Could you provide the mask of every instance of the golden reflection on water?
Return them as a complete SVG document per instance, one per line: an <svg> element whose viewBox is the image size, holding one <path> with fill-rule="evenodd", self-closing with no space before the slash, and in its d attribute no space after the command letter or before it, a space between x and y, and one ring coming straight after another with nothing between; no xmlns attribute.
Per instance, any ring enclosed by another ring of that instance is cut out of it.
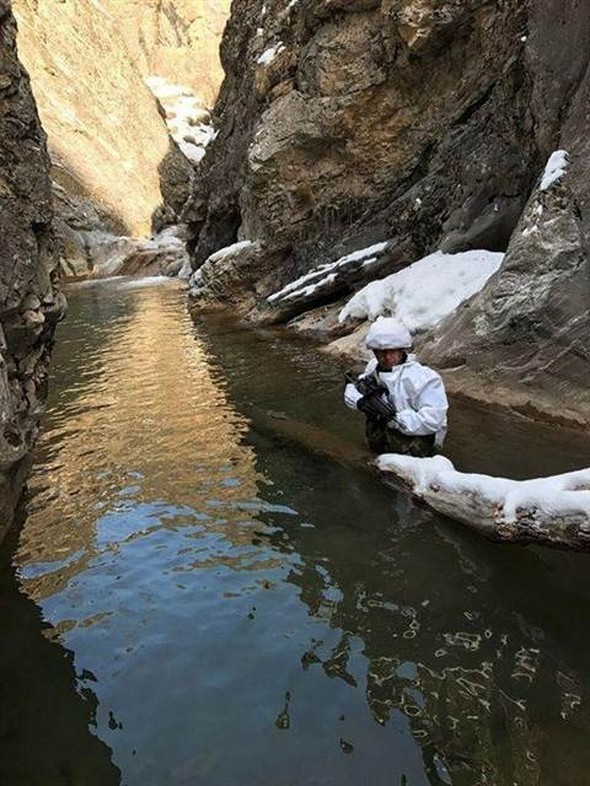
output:
<svg viewBox="0 0 590 786"><path fill-rule="evenodd" d="M549 574L533 553L508 551L468 538L411 504L330 463L262 447L257 457L243 438L249 422L233 408L226 385L244 385L242 399L258 402L269 382L263 374L237 379L228 372L241 362L258 371L270 348L230 341L227 334L211 345L228 370L208 354L180 305L165 286L128 299L123 309L86 319L83 298L70 318L69 333L88 332L60 345L53 371L60 376L38 452L29 511L17 556L27 593L35 598L68 648L99 677L95 686L103 714L101 733L114 749L130 783L239 782L228 775L239 761L270 782L280 782L287 761L293 783L309 783L310 766L330 783L386 782L447 783L463 786L573 782L584 769L583 733L588 724L579 646L561 626L560 606L583 621L578 600L553 590ZM280 346L268 363L277 400L291 405L285 389L293 386L289 354ZM255 546L266 511L299 514L270 527L258 552ZM114 729L103 718L113 707L125 717L125 732ZM546 745L549 738L559 752L576 751L576 760L564 762ZM168 761L178 776L160 777L161 761ZM311 387L306 406L321 405L321 383L316 400ZM141 758L129 752L136 739L143 746ZM333 406L331 387L324 403L321 416ZM356 761L363 775L346 769ZM269 477L258 476L255 460Z"/></svg>
<svg viewBox="0 0 590 786"><path fill-rule="evenodd" d="M216 495L222 500L224 535L235 544L250 542L244 528L231 525L244 519L238 508L231 514L231 503L257 498L257 479L252 449L241 441L249 423L228 404L222 377L214 374L212 364L187 317L179 322L179 314L162 295L169 287L147 289L135 302L130 317L114 324L98 345L76 358L79 376L56 400L47 415L43 434L37 453L37 469L30 482L32 500L15 563L65 563L61 568L27 580L27 592L37 600L60 590L97 552L97 521L107 513L146 503L162 507L153 511L153 527L177 526L186 506L190 508L215 505ZM172 504L173 515L163 509Z"/></svg>

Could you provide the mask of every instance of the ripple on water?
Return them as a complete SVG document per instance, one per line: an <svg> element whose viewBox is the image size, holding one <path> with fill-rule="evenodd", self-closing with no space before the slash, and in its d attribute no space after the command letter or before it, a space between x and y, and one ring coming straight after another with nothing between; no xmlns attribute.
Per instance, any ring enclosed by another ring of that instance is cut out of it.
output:
<svg viewBox="0 0 590 786"><path fill-rule="evenodd" d="M588 612L584 597L562 587L560 573L579 571L578 563L548 562L534 551L502 549L478 540L381 488L371 475L308 453L274 432L260 413L270 409L345 434L350 422L333 402L338 372L305 347L264 332L247 334L214 319L195 329L184 311L184 293L168 286L120 290L115 283L74 292L55 354L51 398L31 480L28 513L15 558L22 588L40 607L55 646L72 653L85 706L95 707L96 732L110 747L126 784L258 784L263 783L388 784L581 783L590 763L587 747ZM72 692L73 677L68 671L63 690Z"/></svg>

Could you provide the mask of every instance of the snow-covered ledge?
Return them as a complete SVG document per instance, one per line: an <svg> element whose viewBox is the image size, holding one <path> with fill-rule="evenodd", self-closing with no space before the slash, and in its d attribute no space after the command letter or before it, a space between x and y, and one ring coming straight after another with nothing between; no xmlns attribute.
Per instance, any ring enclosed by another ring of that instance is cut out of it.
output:
<svg viewBox="0 0 590 786"><path fill-rule="evenodd" d="M383 454L377 458L377 467L384 473L392 475L432 509L496 540L518 543L536 543L557 548L590 551L590 468L549 477L520 481L477 474L468 474L457 471L449 460L441 456L423 459L393 454Z"/></svg>

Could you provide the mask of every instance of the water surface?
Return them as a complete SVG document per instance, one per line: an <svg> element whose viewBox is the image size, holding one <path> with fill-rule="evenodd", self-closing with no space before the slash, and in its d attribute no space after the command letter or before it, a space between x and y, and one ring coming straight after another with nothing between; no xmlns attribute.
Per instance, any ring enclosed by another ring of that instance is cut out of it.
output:
<svg viewBox="0 0 590 786"><path fill-rule="evenodd" d="M491 544L383 487L363 465L361 423L340 402L340 369L315 350L274 330L244 331L226 317L206 317L194 326L184 311L184 293L173 284L140 288L112 282L70 292L70 315L60 330L52 371L52 390L20 533L2 547L0 571L1 634L0 785L68 783L141 786L292 784L458 784L585 784L590 763L587 741L590 627L588 557ZM572 468L587 460L585 441L457 405L447 452L461 467L523 476Z"/></svg>

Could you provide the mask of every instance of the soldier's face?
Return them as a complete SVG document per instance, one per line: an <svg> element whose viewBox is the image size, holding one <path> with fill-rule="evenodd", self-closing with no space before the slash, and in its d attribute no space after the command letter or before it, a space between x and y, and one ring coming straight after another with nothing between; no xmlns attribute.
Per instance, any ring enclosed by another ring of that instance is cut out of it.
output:
<svg viewBox="0 0 590 786"><path fill-rule="evenodd" d="M392 368L401 362L403 355L403 350L397 349L378 349L373 351L379 363L379 368L383 371L391 371Z"/></svg>

